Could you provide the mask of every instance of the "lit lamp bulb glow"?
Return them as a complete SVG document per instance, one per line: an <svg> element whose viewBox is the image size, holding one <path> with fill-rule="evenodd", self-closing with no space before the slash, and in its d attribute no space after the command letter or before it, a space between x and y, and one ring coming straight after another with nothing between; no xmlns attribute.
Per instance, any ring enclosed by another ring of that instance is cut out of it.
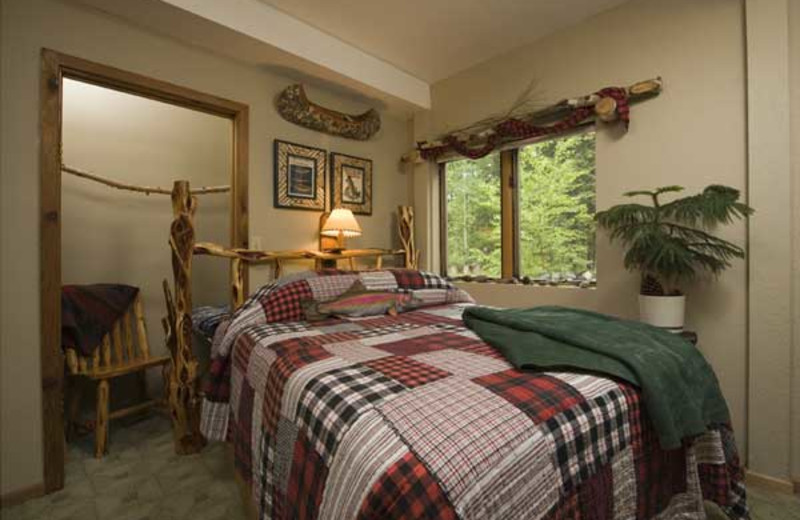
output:
<svg viewBox="0 0 800 520"><path fill-rule="evenodd" d="M338 240L338 249L345 249L345 238L356 237L361 235L362 231L351 210L343 208L336 208L330 214L322 228L321 234L330 237L336 237Z"/></svg>

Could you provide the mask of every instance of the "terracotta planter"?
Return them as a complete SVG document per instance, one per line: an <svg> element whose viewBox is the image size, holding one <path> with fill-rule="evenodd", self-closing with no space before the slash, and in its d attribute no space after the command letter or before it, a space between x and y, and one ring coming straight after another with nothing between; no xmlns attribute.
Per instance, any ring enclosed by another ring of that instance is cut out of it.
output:
<svg viewBox="0 0 800 520"><path fill-rule="evenodd" d="M683 331L685 310L685 296L657 296L639 295L639 299L640 321L677 333Z"/></svg>

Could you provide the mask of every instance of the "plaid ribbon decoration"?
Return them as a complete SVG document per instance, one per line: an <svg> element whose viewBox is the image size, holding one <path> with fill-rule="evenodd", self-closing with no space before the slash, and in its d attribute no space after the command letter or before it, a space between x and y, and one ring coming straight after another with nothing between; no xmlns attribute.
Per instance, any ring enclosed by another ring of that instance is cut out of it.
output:
<svg viewBox="0 0 800 520"><path fill-rule="evenodd" d="M564 133L574 128L594 115L594 106L580 106L572 108L566 116L559 120L547 125L538 125L516 118L509 118L500 122L492 127L493 132L486 136L482 144L475 145L459 139L456 135L449 135L443 138L443 144L437 146L422 148L422 143L418 143L417 148L422 158L426 160L435 160L447 152L454 151L459 154L470 159L478 159L489 155L501 143ZM617 114L627 130L630 123L630 110L628 94L626 89L618 87L605 87L594 94L600 97L609 97L615 100Z"/></svg>

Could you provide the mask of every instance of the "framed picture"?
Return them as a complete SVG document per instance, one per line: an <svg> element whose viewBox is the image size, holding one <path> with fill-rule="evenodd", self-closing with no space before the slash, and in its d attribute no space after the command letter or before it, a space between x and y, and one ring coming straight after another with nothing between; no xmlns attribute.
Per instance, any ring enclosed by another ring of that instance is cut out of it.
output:
<svg viewBox="0 0 800 520"><path fill-rule="evenodd" d="M274 144L274 207L279 208L287 208L320 211L325 211L325 203L327 160L326 150L305 146L275 139Z"/></svg>
<svg viewBox="0 0 800 520"><path fill-rule="evenodd" d="M372 215L372 160L336 153L331 153L331 194L332 198L331 209L339 207L350 209L354 214L367 215Z"/></svg>

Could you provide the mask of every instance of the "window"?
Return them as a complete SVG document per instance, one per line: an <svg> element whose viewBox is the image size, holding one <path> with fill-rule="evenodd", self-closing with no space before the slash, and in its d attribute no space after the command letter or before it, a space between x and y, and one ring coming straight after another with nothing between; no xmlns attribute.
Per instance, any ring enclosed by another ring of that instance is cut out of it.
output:
<svg viewBox="0 0 800 520"><path fill-rule="evenodd" d="M443 269L448 276L527 277L534 280L565 282L575 284L595 281L595 135L593 130L547 140L492 154L480 160L458 160L445 163L442 168Z"/></svg>
<svg viewBox="0 0 800 520"><path fill-rule="evenodd" d="M493 153L479 160L458 160L449 162L444 165L444 173L446 220L447 275L455 277L467 275L482 275L496 277L501 276L501 186L500 153Z"/></svg>

